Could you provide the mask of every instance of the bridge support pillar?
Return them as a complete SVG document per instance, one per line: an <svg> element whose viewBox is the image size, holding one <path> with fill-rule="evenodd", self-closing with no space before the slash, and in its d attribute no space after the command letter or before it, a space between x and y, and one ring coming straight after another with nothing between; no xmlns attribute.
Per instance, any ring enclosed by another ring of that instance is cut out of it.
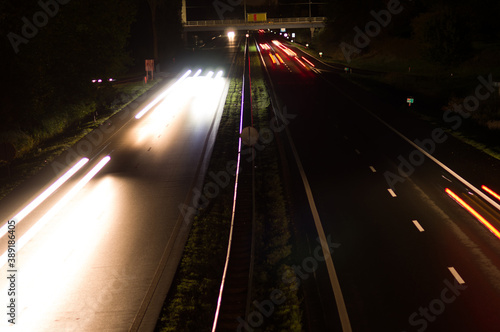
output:
<svg viewBox="0 0 500 332"><path fill-rule="evenodd" d="M314 34L315 28L313 27L310 28L311 36L311 42L313 38L314 36Z"/></svg>

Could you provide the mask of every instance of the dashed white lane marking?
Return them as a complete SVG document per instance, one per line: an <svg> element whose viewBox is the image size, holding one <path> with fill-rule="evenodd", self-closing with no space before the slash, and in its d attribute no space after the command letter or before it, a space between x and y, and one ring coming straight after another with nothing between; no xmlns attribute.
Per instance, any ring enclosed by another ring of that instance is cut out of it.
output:
<svg viewBox="0 0 500 332"><path fill-rule="evenodd" d="M424 232L424 228L421 226L417 220L412 220L413 223L420 232Z"/></svg>
<svg viewBox="0 0 500 332"><path fill-rule="evenodd" d="M458 282L460 284L465 284L465 281L463 279L458 273L454 267L448 267L449 270Z"/></svg>
<svg viewBox="0 0 500 332"><path fill-rule="evenodd" d="M369 166L370 170L374 173L376 173L376 170L373 166Z"/></svg>
<svg viewBox="0 0 500 332"><path fill-rule="evenodd" d="M397 197L397 196L393 190L391 189L387 189L389 193L390 193L392 197Z"/></svg>

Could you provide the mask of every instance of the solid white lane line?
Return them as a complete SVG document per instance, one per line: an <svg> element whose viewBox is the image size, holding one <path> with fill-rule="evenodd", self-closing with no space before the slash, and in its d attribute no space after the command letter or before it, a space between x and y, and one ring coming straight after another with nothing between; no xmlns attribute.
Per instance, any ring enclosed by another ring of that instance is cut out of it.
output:
<svg viewBox="0 0 500 332"><path fill-rule="evenodd" d="M465 281L463 279L458 273L454 267L448 267L449 270L458 282L460 284L465 284Z"/></svg>
<svg viewBox="0 0 500 332"><path fill-rule="evenodd" d="M397 196L393 190L391 189L387 189L389 193L390 193L392 197L397 197Z"/></svg>
<svg viewBox="0 0 500 332"><path fill-rule="evenodd" d="M351 332L352 330L347 310L338 278L332 259L329 246L324 231L309 183L302 164L288 128L289 127L285 127L285 131L296 163L304 186L311 211L316 229L318 233L330 280L331 286L333 290L334 296L337 306L343 332Z"/></svg>
<svg viewBox="0 0 500 332"><path fill-rule="evenodd" d="M424 230L422 226L421 226L417 220L412 220L413 223L417 228L420 232L424 232Z"/></svg>
<svg viewBox="0 0 500 332"><path fill-rule="evenodd" d="M373 166L369 166L370 170L374 173L376 173L376 170Z"/></svg>

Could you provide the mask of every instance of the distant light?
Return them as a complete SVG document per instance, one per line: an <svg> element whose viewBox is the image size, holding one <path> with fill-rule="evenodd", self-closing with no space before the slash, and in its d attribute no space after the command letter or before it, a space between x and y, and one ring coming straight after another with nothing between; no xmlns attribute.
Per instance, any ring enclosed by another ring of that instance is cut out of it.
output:
<svg viewBox="0 0 500 332"><path fill-rule="evenodd" d="M295 38L296 34L294 33L292 33L291 36L293 38Z"/></svg>
<svg viewBox="0 0 500 332"><path fill-rule="evenodd" d="M110 82L117 81L115 79L111 78L109 78L108 81Z"/></svg>
<svg viewBox="0 0 500 332"><path fill-rule="evenodd" d="M324 52L319 52L319 56L322 57L323 53Z"/></svg>
<svg viewBox="0 0 500 332"><path fill-rule="evenodd" d="M229 31L227 35L229 39L234 39L235 35L235 32L233 31Z"/></svg>
<svg viewBox="0 0 500 332"><path fill-rule="evenodd" d="M98 80L94 79L93 78L92 83L96 83L97 81Z"/></svg>
<svg viewBox="0 0 500 332"><path fill-rule="evenodd" d="M102 82L102 79L98 79L97 82L100 83Z"/></svg>
<svg viewBox="0 0 500 332"><path fill-rule="evenodd" d="M246 35L247 39L249 36L248 32Z"/></svg>
<svg viewBox="0 0 500 332"><path fill-rule="evenodd" d="M307 42L305 46L308 47L309 47L309 44Z"/></svg>

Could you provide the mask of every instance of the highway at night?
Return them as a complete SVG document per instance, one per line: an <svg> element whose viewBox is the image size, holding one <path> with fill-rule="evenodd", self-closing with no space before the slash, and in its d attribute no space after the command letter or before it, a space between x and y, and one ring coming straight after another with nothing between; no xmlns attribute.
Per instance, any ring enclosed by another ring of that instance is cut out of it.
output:
<svg viewBox="0 0 500 332"><path fill-rule="evenodd" d="M141 329L150 330L154 327L165 296L176 269L188 230L189 220L179 208L181 204L191 205L192 193L203 177L215 137L228 84L223 72L194 68L173 79L168 80L136 109L129 109L117 114L33 178L28 181L1 202L2 220L15 220L15 232L7 233L7 224L2 227L2 248L7 248L8 234L15 235L16 256L11 265L6 263L8 253L2 253L2 276L15 274L16 325L7 326L9 321L2 320L2 330L35 331L92 331ZM9 279L3 278L0 287L3 295L11 285ZM66 166L69 153L74 153L78 158Z"/></svg>
<svg viewBox="0 0 500 332"><path fill-rule="evenodd" d="M309 261L319 244L317 240L318 235L299 171L295 165L293 151L288 149L289 178L292 183L294 220L297 224L301 256L296 263L298 277L304 287L309 330L346 331L338 316L347 314L353 331L446 331L492 331L500 322L497 314L500 288L499 200L484 188L499 191L500 183L495 175L500 167L498 161L459 142L445 132L418 119L410 110L403 112L388 101L363 91L346 79L342 68L334 68L316 60L274 34L258 34L257 41L279 102L288 114L295 115L288 127L303 165L325 235L336 245L332 257L342 294L333 294L331 285L332 274L323 263ZM345 308L338 308L339 296L345 304ZM435 157L435 161L424 155L424 151ZM481 92L488 92L486 85Z"/></svg>

